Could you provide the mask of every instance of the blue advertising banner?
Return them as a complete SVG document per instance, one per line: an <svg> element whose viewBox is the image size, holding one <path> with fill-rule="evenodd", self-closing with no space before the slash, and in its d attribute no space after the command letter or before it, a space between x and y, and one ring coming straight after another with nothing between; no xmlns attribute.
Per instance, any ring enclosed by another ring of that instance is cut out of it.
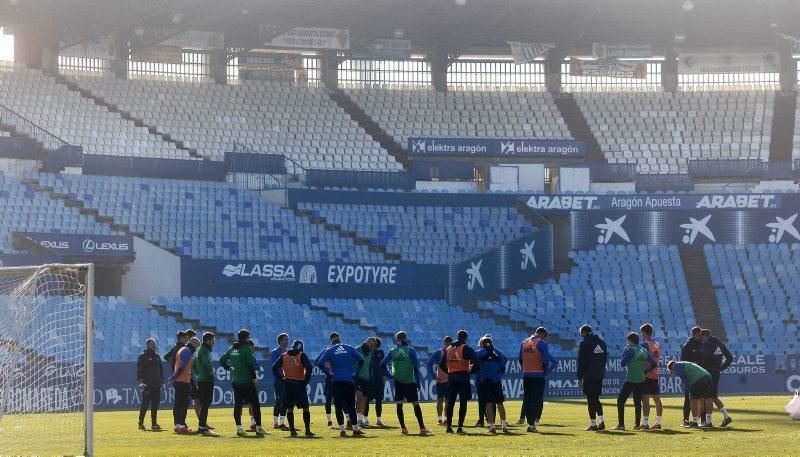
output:
<svg viewBox="0 0 800 457"><path fill-rule="evenodd" d="M407 146L410 155L423 156L483 157L512 157L535 158L582 158L586 156L587 150L586 145L583 141L569 140L522 139L478 139L456 138L409 138Z"/></svg>
<svg viewBox="0 0 800 457"><path fill-rule="evenodd" d="M570 216L571 222L572 248L577 249L593 249L597 244L605 245L609 244L702 246L706 244L711 244L790 243L800 242L800 235L797 222L798 214L797 210L779 210L775 209L727 211L723 210L695 210L678 211L604 211L600 212L584 211L573 211Z"/></svg>
<svg viewBox="0 0 800 457"><path fill-rule="evenodd" d="M782 356L737 356L732 366L721 375L720 390L723 396L729 394L785 394L800 388L800 355ZM95 363L95 388L93 401L96 409L124 409L139 408L142 392L136 387L136 362ZM577 358L557 358L557 367L547 378L546 396L550 398L567 398L584 396L576 378ZM229 373L215 364L216 379L212 406L232 407L233 399ZM509 360L505 377L502 382L505 395L507 399L521 399L523 393L520 363L515 360ZM617 395L624 381L625 371L618 357L611 357L607 365L603 394L609 396ZM260 382L259 400L265 404L274 404L273 376L262 367L258 374ZM420 398L423 402L436 399L436 383L424 364L420 363L421 383ZM316 404L324 403L324 377L316 367L307 391L310 402ZM686 387L680 379L663 372L660 379L661 393L667 395L682 395ZM164 409L170 407L174 399L174 388L166 385L161 394ZM384 388L384 401L388 402L393 399L393 387L390 381ZM16 397L12 391L12 399ZM165 373L169 372L165 366Z"/></svg>
<svg viewBox="0 0 800 457"><path fill-rule="evenodd" d="M319 262L212 260L181 258L182 296L238 296L267 297L272 296L366 298L443 298L445 291L447 267L439 265L333 263Z"/></svg>
<svg viewBox="0 0 800 457"><path fill-rule="evenodd" d="M552 226L548 226L534 232L527 236L513 241L461 263L449 267L449 291L451 298L460 291L466 290L468 294L478 297L496 296L506 290L524 287L530 283L550 274L553 268L553 241Z"/></svg>
<svg viewBox="0 0 800 457"><path fill-rule="evenodd" d="M61 257L54 255L17 254L0 254L0 267L21 266L37 266L49 263L61 263L62 261Z"/></svg>
<svg viewBox="0 0 800 457"><path fill-rule="evenodd" d="M789 193L781 194L691 194L687 193L636 195L526 195L491 193L487 194L461 193L388 192L326 191L310 189L297 189L289 188L288 193L290 206L295 209L298 202L308 202L346 204L398 205L421 206L482 206L491 207L514 206L520 199L530 207L538 212L595 211L610 210L639 211L664 211L694 209L717 209L732 210L796 208L800 212L800 194Z"/></svg>
<svg viewBox="0 0 800 457"><path fill-rule="evenodd" d="M529 207L538 211L596 211L613 210L636 211L660 211L702 209L721 209L732 210L755 209L771 209L780 208L786 197L796 200L787 195L769 194L652 194L648 195L535 195L528 198L526 203ZM800 205L800 199L793 202Z"/></svg>
<svg viewBox="0 0 800 457"><path fill-rule="evenodd" d="M132 236L108 235L89 235L61 234L26 232L14 232L13 236L18 242L26 240L36 246L50 253L62 256L120 257L127 258L133 258L134 254L133 247L133 240Z"/></svg>

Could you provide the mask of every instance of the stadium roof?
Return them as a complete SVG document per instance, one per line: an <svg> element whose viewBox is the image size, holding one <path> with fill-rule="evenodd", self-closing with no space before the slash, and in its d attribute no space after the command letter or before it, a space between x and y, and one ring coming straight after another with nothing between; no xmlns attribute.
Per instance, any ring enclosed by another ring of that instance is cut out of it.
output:
<svg viewBox="0 0 800 457"><path fill-rule="evenodd" d="M377 38L393 38L398 32L421 50L440 44L464 54L471 49L502 49L506 40L555 42L565 49L586 49L593 41L607 42L648 43L658 47L671 42L676 34L686 36L686 47L739 47L774 46L777 31L800 34L800 2L796 0L465 0L462 7L453 0L98 0L0 0L0 20L4 25L31 24L57 28L59 42L64 46L115 31L130 35L137 28L169 28L177 32L192 29L225 32L227 44L236 47L254 47L265 38L264 25L271 25L274 35L294 26L314 26L350 29L354 47L363 46Z"/></svg>

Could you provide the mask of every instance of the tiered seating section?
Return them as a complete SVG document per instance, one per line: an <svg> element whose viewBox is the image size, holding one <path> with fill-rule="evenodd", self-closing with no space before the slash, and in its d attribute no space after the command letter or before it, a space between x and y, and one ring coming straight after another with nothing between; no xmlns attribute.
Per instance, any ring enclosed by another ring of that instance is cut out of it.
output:
<svg viewBox="0 0 800 457"><path fill-rule="evenodd" d="M179 255L207 259L329 261L385 263L383 256L371 252L364 246L356 246L353 242L295 215L291 211L282 209L228 183L73 175L35 174L41 185L54 188L55 192L81 202L85 207L97 210L101 215L113 218L115 223L127 225L133 233L143 233L146 240L157 242L163 247L176 250Z"/></svg>
<svg viewBox="0 0 800 457"><path fill-rule="evenodd" d="M377 333L392 334L401 329L407 331L414 345L424 354L439 348L444 335L453 335L461 328L466 329L475 340L486 333L493 335L496 346L514 355L521 341L528 335L459 307L451 306L440 300L370 300L312 299L310 304L294 303L291 299L227 297L179 297L175 298L153 297L150 305L129 304L122 297L99 297L97 301L96 360L104 362L131 361L142 351L147 338L156 338L163 354L174 341L175 331L192 326L159 313L156 308L172 313L178 313L188 320L196 320L220 332L235 334L242 326L250 329L258 348L273 348L277 334L287 332L292 339L303 339L308 353L315 354L328 346L328 334L334 330L340 333L344 342L356 345ZM567 355L566 351L557 345L552 345L554 355ZM215 352L224 352L226 344L221 343ZM388 347L394 342L386 341Z"/></svg>
<svg viewBox="0 0 800 457"><path fill-rule="evenodd" d="M385 246L388 252L400 254L403 259L426 264L450 264L470 258L530 233L533 227L513 208L501 207L470 207L398 206L300 203L298 208L311 211L313 215L323 217L330 223L340 225L344 230L354 232L359 236L371 239L374 245Z"/></svg>
<svg viewBox="0 0 800 457"><path fill-rule="evenodd" d="M453 91L444 93L427 90L404 90L355 89L346 91L352 100L356 103L405 149L409 137L458 138L533 138L564 139L571 138L570 133L550 94L535 92L479 92Z"/></svg>
<svg viewBox="0 0 800 457"><path fill-rule="evenodd" d="M179 159L191 159L187 152L178 149L173 145L152 134L145 127L140 127L103 107L96 104L91 100L57 82L53 77L47 76L39 70L16 67L0 66L0 103L70 144L83 146L84 153L138 157ZM31 131L34 127L27 125L20 125L21 133L31 136L39 133Z"/></svg>
<svg viewBox="0 0 800 457"><path fill-rule="evenodd" d="M85 77L76 80L81 87L115 105L120 109L165 133L212 160L223 160L223 155L237 142L259 151L284 154L304 168L362 170L398 170L403 167L384 150L320 88L295 86L288 83L251 82L246 84L229 86L212 84L140 80L127 81L110 78ZM299 172L290 162L290 171Z"/></svg>
<svg viewBox="0 0 800 457"><path fill-rule="evenodd" d="M64 206L63 202L50 199L46 194L35 191L31 185L23 185L19 181L5 177L0 173L0 235L0 253L19 253L13 249L11 236L13 231L51 233L84 234L112 234L110 227L104 224L97 223L93 218L80 214L77 208Z"/></svg>
<svg viewBox="0 0 800 457"><path fill-rule="evenodd" d="M460 307L448 305L444 300L401 300L379 299L364 300L326 299L312 299L312 306L325 308L328 312L342 315L350 319L358 319L361 326L375 327L379 332L393 334L399 330L406 330L413 345L426 348L430 352L441 347L443 337L447 335L454 336L459 329L465 329L470 335L470 344L477 347L477 340L487 333L492 335L495 346L515 355L522 340L527 336L525 332L514 330L510 326L497 323L476 312L469 312ZM557 346L553 349L557 353L564 353L563 349Z"/></svg>
<svg viewBox="0 0 800 457"><path fill-rule="evenodd" d="M188 318L198 320L223 332L234 334L244 327L249 329L257 346L263 348L270 348L276 345L276 336L283 332L287 332L291 339L303 339L308 354L315 354L329 345L328 335L334 330L339 332L345 342L356 345L374 334L351 323L345 323L341 317L333 317L318 311L314 311L306 304L294 303L291 299L227 297L222 298L204 297L162 298L156 297L150 300L156 306L161 306L171 312L181 313ZM226 349L218 348L222 353Z"/></svg>
<svg viewBox="0 0 800 457"><path fill-rule="evenodd" d="M0 68L0 102L71 144L82 145L86 153L144 157L192 159L187 149L218 161L237 142L258 151L284 154L292 160L287 164L291 172L301 172L300 167L307 169L394 171L403 167L331 99L324 88L303 87L281 82L252 82L236 86L152 80L118 80L112 77L72 77L80 87L184 145L182 149L87 98L38 70L13 66ZM718 91L714 92L640 93L575 93L576 100L609 163L636 163L640 173L687 173L690 159L769 159L774 91ZM414 90L350 89L346 94L404 148L409 137L502 138L572 138L551 94L540 92L487 92ZM798 119L795 134L794 157L800 157L800 123Z"/></svg>
<svg viewBox="0 0 800 457"><path fill-rule="evenodd" d="M147 309L139 304L127 303L123 297L106 297L102 296L95 299L95 362L125 362L134 361L144 348L146 339L155 337L160 355L166 353L175 342L176 331L192 327L184 321L178 321L173 317L163 316L153 309Z"/></svg>
<svg viewBox="0 0 800 457"><path fill-rule="evenodd" d="M493 310L517 320L523 320L530 326L545 325L562 339L578 339L578 327L587 323L604 336L610 346L624 348L626 335L631 331L638 331L640 324L651 322L657 331L656 339L662 343L663 354L678 354L689 329L696 324L677 248L673 246L599 246L596 250L572 252L570 256L576 265L569 274L561 274L558 281L550 280L544 284L537 284L531 289L519 290L516 295L501 297L500 303L482 302L479 307Z"/></svg>
<svg viewBox="0 0 800 457"><path fill-rule="evenodd" d="M620 93L606 94L576 93L576 100L609 163L636 163L640 173L687 173L689 159L759 159L766 162L769 158L774 98L774 93L768 91L719 92L638 93Z"/></svg>
<svg viewBox="0 0 800 457"><path fill-rule="evenodd" d="M712 278L712 283L717 289L716 293L731 349L743 353L774 354L796 353L800 346L798 339L798 324L800 320L800 281L797 274L800 264L800 245L772 244L768 245L715 245L704 248Z"/></svg>

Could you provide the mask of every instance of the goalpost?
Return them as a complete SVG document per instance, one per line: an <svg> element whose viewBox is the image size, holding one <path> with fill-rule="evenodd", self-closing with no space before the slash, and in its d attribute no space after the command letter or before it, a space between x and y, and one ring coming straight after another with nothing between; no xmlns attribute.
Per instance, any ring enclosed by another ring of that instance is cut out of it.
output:
<svg viewBox="0 0 800 457"><path fill-rule="evenodd" d="M20 455L93 455L93 323L92 304L94 293L94 264L50 264L30 267L0 267L0 432L1 454Z"/></svg>

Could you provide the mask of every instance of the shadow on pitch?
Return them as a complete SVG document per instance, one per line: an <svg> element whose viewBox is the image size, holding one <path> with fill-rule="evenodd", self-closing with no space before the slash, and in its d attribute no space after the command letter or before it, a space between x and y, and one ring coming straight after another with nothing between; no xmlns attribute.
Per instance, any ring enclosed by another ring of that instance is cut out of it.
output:
<svg viewBox="0 0 800 457"><path fill-rule="evenodd" d="M762 432L762 429L750 429L726 427L727 428L714 427L716 428L704 429L700 429L701 432L706 433L734 433L739 432L743 433Z"/></svg>
<svg viewBox="0 0 800 457"><path fill-rule="evenodd" d="M548 432L540 431L539 430L538 435L549 436L575 436L577 435L571 433L553 432ZM534 435L536 434L531 434Z"/></svg>
<svg viewBox="0 0 800 457"><path fill-rule="evenodd" d="M690 433L689 431L680 430L672 429L663 429L659 430L651 430L646 433L651 433L655 435L664 435L669 436L678 435L682 435Z"/></svg>
<svg viewBox="0 0 800 457"><path fill-rule="evenodd" d="M786 413L782 411L752 409L732 408L728 408L728 412L733 416L738 413L752 415L762 415L786 417ZM557 402L559 404L572 404L585 406L586 402L585 400L573 399L564 399ZM662 406L666 410L682 410L684 406L680 405L666 404ZM617 403L608 401L603 403L604 407L610 407L615 408ZM729 397L727 398L723 398L723 400L737 398L739 397ZM718 412L718 410L715 406L714 413ZM608 396L609 401L613 399ZM662 399L667 398L671 398L669 397L662 397Z"/></svg>
<svg viewBox="0 0 800 457"><path fill-rule="evenodd" d="M594 433L605 435L616 436L625 436L636 435L636 433L625 431L624 431L602 430L604 431L598 431Z"/></svg>

